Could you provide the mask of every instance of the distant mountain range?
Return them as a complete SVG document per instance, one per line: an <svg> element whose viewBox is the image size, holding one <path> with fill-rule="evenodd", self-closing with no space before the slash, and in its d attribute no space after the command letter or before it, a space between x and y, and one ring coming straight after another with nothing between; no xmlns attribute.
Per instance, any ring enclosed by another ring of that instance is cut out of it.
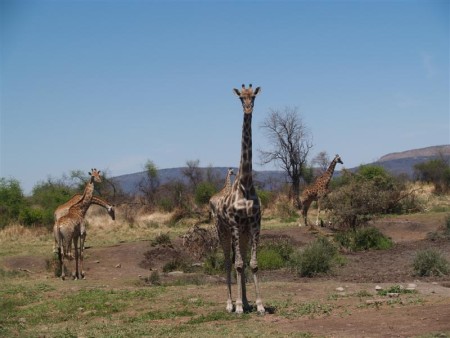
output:
<svg viewBox="0 0 450 338"><path fill-rule="evenodd" d="M391 153L383 156L377 161L370 164L381 166L394 175L405 174L412 178L414 171L414 166L419 163L425 162L435 158L439 158L441 155L445 160L450 160L450 145L442 145L440 146L435 146L418 149L403 151L404 152Z"/></svg>
<svg viewBox="0 0 450 338"><path fill-rule="evenodd" d="M450 145L441 145L388 154L383 156L375 162L368 164L381 166L394 175L406 174L407 176L412 177L414 173L414 166L419 163L425 162L431 159L441 156L450 161ZM273 171L255 171L255 180L260 187L269 190L275 189L289 181L284 171L271 170ZM111 179L126 193L133 194L139 191L138 186L146 177L145 171L118 176ZM158 170L158 176L160 184L165 184L171 182L179 182L186 183L189 181L183 173L184 167L164 169ZM214 176L224 180L227 173L227 167L216 167L212 168L200 168L204 176L209 171ZM348 170L355 170L358 168L352 168ZM234 171L237 172L237 167ZM340 173L336 172L337 176Z"/></svg>

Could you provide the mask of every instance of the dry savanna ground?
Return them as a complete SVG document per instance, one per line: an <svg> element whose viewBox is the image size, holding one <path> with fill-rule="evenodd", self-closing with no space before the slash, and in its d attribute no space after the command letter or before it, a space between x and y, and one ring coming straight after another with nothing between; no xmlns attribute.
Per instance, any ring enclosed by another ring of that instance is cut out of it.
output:
<svg viewBox="0 0 450 338"><path fill-rule="evenodd" d="M241 316L225 312L226 288L224 274L206 275L200 267L188 273L176 271L163 273L162 266L175 258L188 255L183 250L180 237L191 225L188 221L168 226L169 215L157 214L141 216L131 225L120 216L120 207L116 221L111 220L94 206L88 216L88 235L85 256L86 280L63 280L55 277L51 235L48 231L13 226L0 231L0 337L120 337L153 336L247 336L349 337L450 337L450 277L419 277L413 275L412 264L416 251L427 248L437 248L450 262L450 241L430 234L438 234L450 213L445 207L432 209L420 214L387 217L375 221L374 225L396 243L391 249L360 252L342 252L345 264L336 268L328 275L309 278L299 277L289 269L263 270L260 274L263 300L268 313L261 317L254 310ZM262 243L277 238L289 239L299 250L318 236L294 223L284 223L265 214L261 236ZM377 286L389 291L412 287L414 291L388 296L375 291ZM152 245L152 241L161 234L169 234L172 245ZM248 294L250 302L254 302L254 289L249 277Z"/></svg>

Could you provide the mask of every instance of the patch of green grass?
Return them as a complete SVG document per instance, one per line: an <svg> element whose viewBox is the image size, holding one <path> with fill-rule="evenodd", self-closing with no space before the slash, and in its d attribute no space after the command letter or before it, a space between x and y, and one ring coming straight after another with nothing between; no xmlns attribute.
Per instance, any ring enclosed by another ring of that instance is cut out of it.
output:
<svg viewBox="0 0 450 338"><path fill-rule="evenodd" d="M368 297L372 297L373 295L369 292L366 290L362 290L360 291L355 294L356 296L361 298Z"/></svg>
<svg viewBox="0 0 450 338"><path fill-rule="evenodd" d="M22 271L12 270L5 270L1 268L0 269L0 280L4 281L8 279L20 278L27 277L27 275L26 273Z"/></svg>
<svg viewBox="0 0 450 338"><path fill-rule="evenodd" d="M39 325L47 323L58 323L80 319L87 314L89 318L96 317L110 317L114 314L119 312L125 308L132 302L143 301L147 301L165 291L161 288L154 288L131 291L127 290L122 290L84 289L69 293L55 295L53 287L43 283L39 283L33 286L17 285L10 285L4 286L0 292L0 326L21 329L21 323L27 323L22 326L30 326ZM51 298L47 293L53 292Z"/></svg>
<svg viewBox="0 0 450 338"><path fill-rule="evenodd" d="M165 283L164 285L169 286L176 286L195 285L203 285L207 284L206 278L202 276L198 275L183 275L173 281Z"/></svg>
<svg viewBox="0 0 450 338"><path fill-rule="evenodd" d="M186 309L182 309L180 310L158 311L149 311L136 317L129 318L129 322L133 323L138 322L148 321L151 320L155 320L172 319L180 317L191 317L195 315L193 312Z"/></svg>
<svg viewBox="0 0 450 338"><path fill-rule="evenodd" d="M410 290L406 289L400 285L394 285L387 289L379 290L378 293L380 295L385 296L390 293L406 294L410 294L417 293L417 291L415 290Z"/></svg>
<svg viewBox="0 0 450 338"><path fill-rule="evenodd" d="M220 321L241 320L245 320L250 318L250 314L243 314L238 316L234 313L230 313L223 311L216 311L205 315L201 315L193 318L188 321L187 324L199 324L207 322Z"/></svg>
<svg viewBox="0 0 450 338"><path fill-rule="evenodd" d="M293 304L290 300L278 303L275 304L276 312L281 316L288 318L293 318L298 317L307 316L312 318L317 316L330 315L333 309L333 306L329 304L325 304L314 301L300 304L294 303Z"/></svg>

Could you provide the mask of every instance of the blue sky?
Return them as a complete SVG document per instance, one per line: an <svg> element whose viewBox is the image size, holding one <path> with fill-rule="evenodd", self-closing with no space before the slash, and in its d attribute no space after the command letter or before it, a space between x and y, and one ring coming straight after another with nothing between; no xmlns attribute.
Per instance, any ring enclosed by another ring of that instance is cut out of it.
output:
<svg viewBox="0 0 450 338"><path fill-rule="evenodd" d="M239 166L242 108L232 89L244 83L262 87L262 93L256 98L253 121L254 150L268 147L267 140L259 127L270 109L282 110L286 107L297 107L313 138L312 157L321 151L340 155L348 168L371 162L388 153L450 143L449 80L449 1L126 1L114 0L40 1L0 0L0 109L0 176L19 180L25 192L29 193L35 184L48 178L58 178L72 170L88 171L93 167L105 170L112 176L142 171L146 161L150 159L160 168L184 166L187 160L200 159L200 166ZM254 151L254 169L274 169L257 165L258 153Z"/></svg>

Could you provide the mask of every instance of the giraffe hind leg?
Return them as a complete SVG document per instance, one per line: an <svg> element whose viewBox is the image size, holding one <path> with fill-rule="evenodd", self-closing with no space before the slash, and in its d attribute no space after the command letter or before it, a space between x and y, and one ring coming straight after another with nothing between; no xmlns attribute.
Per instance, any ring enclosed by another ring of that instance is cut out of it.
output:
<svg viewBox="0 0 450 338"><path fill-rule="evenodd" d="M224 255L224 263L226 272L227 292L227 300L226 311L231 313L233 310L232 296L231 289L231 256L232 244L231 233L225 228L229 227L223 223L220 223L216 217L215 219L216 228L217 230L219 239ZM234 249L233 251L233 257L234 255Z"/></svg>
<svg viewBox="0 0 450 338"><path fill-rule="evenodd" d="M244 312L243 303L243 289L242 287L245 282L243 273L244 267L244 263L243 258L241 254L240 236L240 232L238 227L234 227L232 230L232 241L234 249L235 259L234 263L235 265L237 289L236 308L235 312L238 314L242 314Z"/></svg>
<svg viewBox="0 0 450 338"><path fill-rule="evenodd" d="M250 265L252 272L255 287L256 299L255 303L256 303L257 312L260 314L265 314L265 309L262 301L258 277L257 249L259 242L259 231L257 227L256 229L252 229L251 244L251 256Z"/></svg>

